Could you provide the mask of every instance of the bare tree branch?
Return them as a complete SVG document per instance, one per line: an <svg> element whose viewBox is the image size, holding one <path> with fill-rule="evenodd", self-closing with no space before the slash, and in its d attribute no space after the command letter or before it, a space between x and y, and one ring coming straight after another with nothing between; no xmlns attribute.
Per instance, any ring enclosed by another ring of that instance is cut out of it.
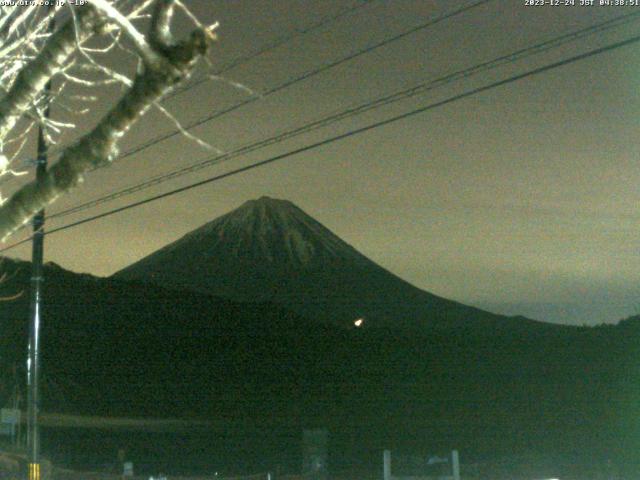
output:
<svg viewBox="0 0 640 480"><path fill-rule="evenodd" d="M123 14L107 0L89 0L101 13L111 21L116 23L125 33L133 43L138 54L148 66L149 65L162 61L159 55L149 44L143 34L139 32L135 26L131 23L127 17Z"/></svg>
<svg viewBox="0 0 640 480"><path fill-rule="evenodd" d="M157 0L154 10L152 18L149 36L150 41L155 48L161 48L173 44L173 37L171 33L171 20L174 12L175 0Z"/></svg>
<svg viewBox="0 0 640 480"><path fill-rule="evenodd" d="M104 21L94 8L82 8L78 16L77 22L69 21L48 39L46 45L35 59L23 68L9 91L0 101L0 140L4 139L14 127L19 119L30 109L44 90L46 84L53 76L63 70L64 66L76 49L78 37L84 41L98 31Z"/></svg>
<svg viewBox="0 0 640 480"><path fill-rule="evenodd" d="M152 105L177 84L189 76L197 60L206 53L211 33L210 29L195 29L187 40L175 44L165 34L158 36L158 32L168 32L173 4L172 0L159 0L154 11L148 43L154 51L154 56L143 57L143 68L136 76L131 87L90 133L81 138L77 143L64 150L59 160L40 181L34 181L21 188L0 208L0 237L5 238L31 218L34 214L81 182L87 171L111 161L117 154L117 142ZM67 35L72 37L71 45L76 46L75 33L67 33L62 39L58 31L58 39L50 49L49 62L41 61L37 71L44 77L61 68L63 52L66 60L70 55L66 49ZM100 10L86 9L78 20L84 24L83 28L88 30L95 27L103 16L94 14ZM27 99L11 110L14 116L20 114L20 108L27 108L34 102L30 96L31 102L27 104ZM0 117L0 133L11 122ZM27 91L32 92L37 91L40 83L35 83Z"/></svg>

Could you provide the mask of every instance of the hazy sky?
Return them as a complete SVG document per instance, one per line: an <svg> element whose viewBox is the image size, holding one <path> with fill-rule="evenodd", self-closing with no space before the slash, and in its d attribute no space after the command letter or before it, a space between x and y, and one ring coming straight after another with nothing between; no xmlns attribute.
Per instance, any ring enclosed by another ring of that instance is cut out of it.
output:
<svg viewBox="0 0 640 480"><path fill-rule="evenodd" d="M640 42L487 92L258 169L47 237L45 258L72 270L107 276L244 202L263 195L289 199L367 256L411 283L436 294L501 313L520 314L553 322L588 324L614 321L640 311L640 263L637 239L640 174L637 165L640 119ZM258 100L192 131L222 151L229 151L367 100L453 72L623 14L640 13L640 7L570 6L525 6L525 0L495 0ZM233 82L259 93L472 1L379 0L224 74L224 80L206 82L164 103L185 124L250 97ZM49 224L54 227L245 165L560 59L636 35L640 19L623 26L335 124L293 139ZM210 56L214 70L359 2L298 0L213 2L187 1L204 21L220 20L219 39ZM214 155L185 138L173 138L89 175L84 186L49 209L54 212ZM173 129L172 123L153 111L134 129L122 148L126 150ZM90 125L106 104L102 101L81 124ZM31 251L26 244L10 253L26 259ZM21 182L2 186L7 194ZM100 92L111 99L116 92L108 89Z"/></svg>

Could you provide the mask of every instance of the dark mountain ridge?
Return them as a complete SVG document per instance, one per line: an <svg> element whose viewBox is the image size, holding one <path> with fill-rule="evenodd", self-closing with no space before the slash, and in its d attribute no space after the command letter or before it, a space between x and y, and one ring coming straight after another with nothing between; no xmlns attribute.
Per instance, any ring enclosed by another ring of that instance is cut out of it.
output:
<svg viewBox="0 0 640 480"><path fill-rule="evenodd" d="M42 339L44 372L62 390L45 396L45 408L64 412L115 415L143 415L147 413L178 415L177 409L161 410L157 390L167 389L160 397L176 394L175 386L188 382L185 394L192 395L197 391L196 372L207 366L216 353L209 351L211 345L225 343L225 350L251 339L284 336L322 336L328 334L327 326L305 319L278 306L262 302L242 303L188 291L169 290L153 285L123 282L70 272L54 264L46 264L43 292ZM0 316L3 334L0 338L0 347L2 359L0 390L0 400L7 402L12 367L22 368L26 352L28 325L30 263L4 258L0 265L7 278L0 285L0 297L17 298L0 302ZM81 383L80 395L67 396ZM206 383L211 380L211 374L199 374ZM117 387L124 382L131 387L130 391ZM146 384L150 386L149 391L136 389ZM199 366L194 365L204 357L208 359ZM164 387L153 386L156 381Z"/></svg>
<svg viewBox="0 0 640 480"><path fill-rule="evenodd" d="M154 285L74 274L52 264L45 267L43 351L43 410L100 415L198 418L233 427L235 448L244 451L269 432L285 432L281 449L290 449L303 426L328 426L345 466L364 453L390 447L427 450L458 448L468 456L510 455L516 452L581 452L586 459L606 454L623 462L634 462L628 446L637 444L637 382L629 381L640 357L640 321L631 318L617 326L593 328L512 329L404 330L389 326L344 329L306 318L269 303L241 303L186 290L167 289ZM2 370L0 396L5 402L12 385L11 365L23 365L26 349L28 294L15 300L0 302ZM0 285L1 297L29 289L30 264L6 259L2 264L7 280ZM228 428L221 426L208 441L207 459L230 455L224 443L213 439L226 438ZM264 426L237 431L237 424Z"/></svg>

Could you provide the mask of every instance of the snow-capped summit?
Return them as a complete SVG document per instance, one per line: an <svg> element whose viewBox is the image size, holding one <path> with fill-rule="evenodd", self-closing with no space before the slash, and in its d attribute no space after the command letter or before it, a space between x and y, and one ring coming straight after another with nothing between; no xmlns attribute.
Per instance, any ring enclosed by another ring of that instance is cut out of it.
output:
<svg viewBox="0 0 640 480"><path fill-rule="evenodd" d="M302 267L340 259L356 261L366 260L363 256L291 202L264 196L256 200L250 200L235 210L209 223L187 235L166 248L170 249L181 248L185 243L200 242L200 249L215 249L218 253L245 262L249 260L284 267Z"/></svg>
<svg viewBox="0 0 640 480"><path fill-rule="evenodd" d="M516 323L529 324L528 320L509 319L433 295L413 286L371 261L291 202L267 197L247 202L231 212L212 221L115 274L118 279L155 283L165 287L188 289L245 301L273 301L305 316L352 327L357 320L361 326L451 327L468 325L479 322L486 326L500 327Z"/></svg>

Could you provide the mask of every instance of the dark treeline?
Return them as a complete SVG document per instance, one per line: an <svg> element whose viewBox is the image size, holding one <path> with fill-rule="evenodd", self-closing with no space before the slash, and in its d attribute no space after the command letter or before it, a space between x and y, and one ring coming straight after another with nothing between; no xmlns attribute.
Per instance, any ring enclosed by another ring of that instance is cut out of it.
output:
<svg viewBox="0 0 640 480"><path fill-rule="evenodd" d="M263 462L296 463L281 452L295 450L299 438L294 433L305 427L322 426L331 430L333 468L345 468L359 462L371 463L384 448L418 452L460 450L467 462L479 462L516 455L557 455L569 459L572 467L613 461L623 473L638 467L640 403L640 318L630 318L616 325L587 328L549 327L498 333L470 327L464 330L341 329L300 317L270 303L237 303L199 294L74 274L48 264L43 316L43 410L92 415L193 418L212 421L212 438L233 437L233 442L209 442L218 457L250 451ZM20 383L26 352L28 297L28 290L19 299L0 302L3 403L8 404L17 378ZM8 276L0 288L4 297L28 288L29 264L6 260L2 265Z"/></svg>

